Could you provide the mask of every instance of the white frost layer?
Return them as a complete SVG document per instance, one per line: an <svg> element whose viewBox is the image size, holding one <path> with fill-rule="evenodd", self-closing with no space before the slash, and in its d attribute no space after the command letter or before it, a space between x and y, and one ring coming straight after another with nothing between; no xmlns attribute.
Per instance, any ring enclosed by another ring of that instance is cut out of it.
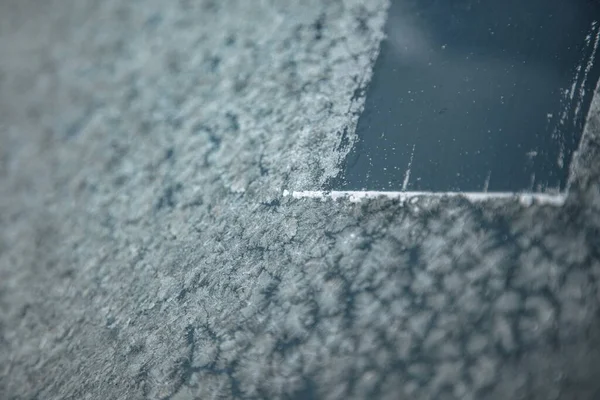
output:
<svg viewBox="0 0 600 400"><path fill-rule="evenodd" d="M462 197L472 202L481 202L502 199L513 199L527 206L533 204L544 204L556 206L563 206L567 195L563 193L552 194L538 193L487 192L422 192L366 191L292 191L284 190L283 195L295 198L306 198L325 199L329 198L334 200L343 198L353 202L358 202L364 199L383 197L401 200L403 202L421 197L437 198L454 197Z"/></svg>

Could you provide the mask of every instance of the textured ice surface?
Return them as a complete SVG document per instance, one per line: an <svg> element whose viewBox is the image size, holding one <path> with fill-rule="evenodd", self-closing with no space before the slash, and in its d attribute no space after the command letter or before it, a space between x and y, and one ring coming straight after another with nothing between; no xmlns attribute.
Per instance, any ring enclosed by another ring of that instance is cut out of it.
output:
<svg viewBox="0 0 600 400"><path fill-rule="evenodd" d="M363 99L352 94L365 84L377 52L385 16L385 1L178 1L11 1L0 6L0 399L40 399L379 398L536 399L597 397L600 352L598 310L600 203L600 104L595 97L569 195L563 207L500 201L476 204L457 197L407 202L382 198L360 201L283 197L283 191L319 190L335 174L351 140Z"/></svg>

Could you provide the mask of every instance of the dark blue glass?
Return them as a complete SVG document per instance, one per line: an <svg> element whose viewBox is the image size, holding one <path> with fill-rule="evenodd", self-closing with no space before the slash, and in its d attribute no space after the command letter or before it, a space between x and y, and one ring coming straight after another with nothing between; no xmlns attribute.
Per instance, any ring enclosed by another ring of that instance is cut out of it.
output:
<svg viewBox="0 0 600 400"><path fill-rule="evenodd" d="M592 95L600 72L598 43L600 27L600 2L588 0L393 0L386 28L387 38L382 43L373 78L366 91L366 103L357 128L358 139L345 163L341 174L328 189L363 190L490 191L542 191L565 190L571 157L579 142Z"/></svg>

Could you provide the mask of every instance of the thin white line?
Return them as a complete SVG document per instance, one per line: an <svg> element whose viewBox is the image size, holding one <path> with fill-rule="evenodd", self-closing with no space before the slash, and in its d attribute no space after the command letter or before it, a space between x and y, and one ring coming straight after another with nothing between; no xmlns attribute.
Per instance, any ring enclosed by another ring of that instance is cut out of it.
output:
<svg viewBox="0 0 600 400"><path fill-rule="evenodd" d="M592 32L595 30L595 39L592 53L588 60L586 67L584 71L583 79L580 88L580 94L578 102L576 107L575 114L575 122L580 118L578 118L581 109L585 94L585 87L587 80L589 74L593 66L595 59L596 53L598 49L600 41L600 29L596 29L597 22L595 20L592 24Z"/></svg>
<svg viewBox="0 0 600 400"><path fill-rule="evenodd" d="M333 200L342 199L346 199L352 202L359 202L364 199L370 199L380 197L385 197L393 199L397 199L403 202L424 197L433 198L461 197L472 202L482 202L501 199L518 201L520 203L527 206L534 204L543 204L557 206L562 206L566 199L566 193L560 193L553 194L543 193L523 193L501 192L405 192L379 191L292 191L284 190L283 195L288 196L298 199L303 198L311 198L324 200L328 198Z"/></svg>
<svg viewBox="0 0 600 400"><path fill-rule="evenodd" d="M483 192L487 193L488 191L491 175L491 170L489 170L486 178L484 184Z"/></svg>
<svg viewBox="0 0 600 400"><path fill-rule="evenodd" d="M414 153L416 145L413 145L413 146L410 159L405 175L402 187L402 191L405 192L409 182L412 165L414 157Z"/></svg>

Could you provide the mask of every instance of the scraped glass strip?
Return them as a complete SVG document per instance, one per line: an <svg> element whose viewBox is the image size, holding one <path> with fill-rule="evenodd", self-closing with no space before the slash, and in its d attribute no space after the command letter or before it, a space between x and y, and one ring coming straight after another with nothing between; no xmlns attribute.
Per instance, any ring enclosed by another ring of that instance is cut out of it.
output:
<svg viewBox="0 0 600 400"><path fill-rule="evenodd" d="M549 192L564 191L567 182L571 157L579 142L592 95L599 76L600 2L585 0L507 0L503 1L445 0L393 0L386 27L387 39L383 41L372 79L366 91L366 104L357 126L358 139L344 164L342 173L328 189L345 190Z"/></svg>

